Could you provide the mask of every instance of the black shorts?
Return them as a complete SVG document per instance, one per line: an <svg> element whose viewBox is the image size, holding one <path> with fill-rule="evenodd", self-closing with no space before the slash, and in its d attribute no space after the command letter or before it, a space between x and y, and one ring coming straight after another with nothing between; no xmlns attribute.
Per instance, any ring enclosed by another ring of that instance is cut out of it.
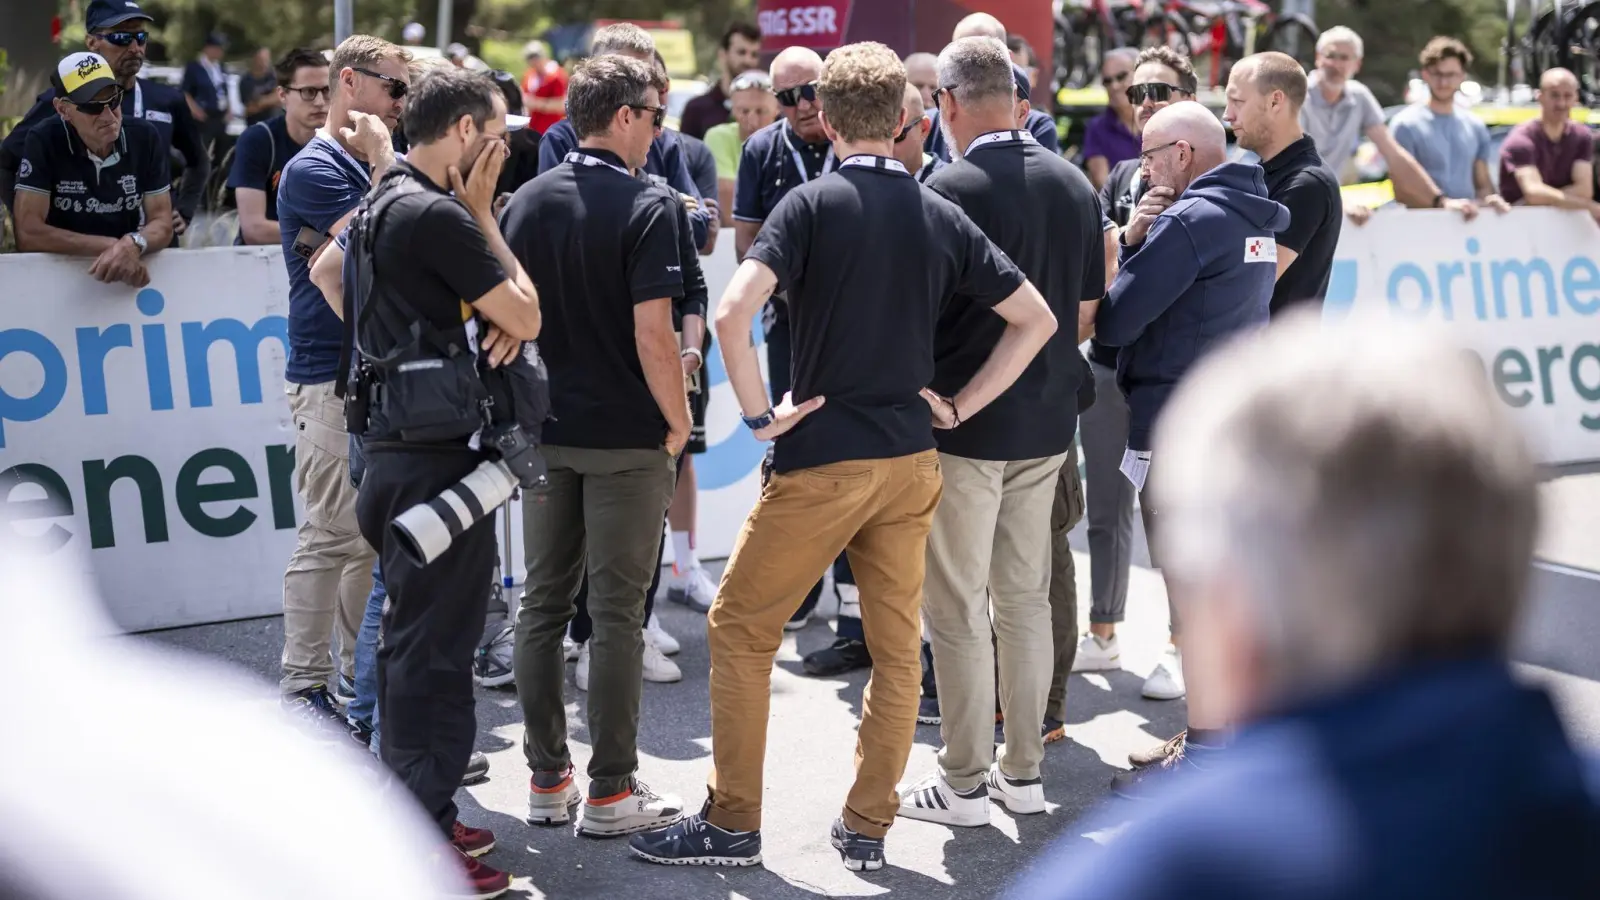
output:
<svg viewBox="0 0 1600 900"><path fill-rule="evenodd" d="M697 374L700 390L690 393L688 397L692 420L691 435L685 447L685 454L704 454L707 449L705 426L709 395L708 385L706 384L707 366L704 363ZM708 327L702 343L702 352L708 356L711 351L711 333Z"/></svg>

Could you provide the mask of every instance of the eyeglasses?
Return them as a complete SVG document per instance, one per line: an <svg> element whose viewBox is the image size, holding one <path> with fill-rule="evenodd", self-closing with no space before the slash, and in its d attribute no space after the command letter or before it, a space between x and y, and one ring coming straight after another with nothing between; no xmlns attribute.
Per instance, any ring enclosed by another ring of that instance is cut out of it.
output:
<svg viewBox="0 0 1600 900"><path fill-rule="evenodd" d="M918 117L908 121L906 125L894 140L896 144L904 142L909 137L912 132L924 119L924 117Z"/></svg>
<svg viewBox="0 0 1600 900"><path fill-rule="evenodd" d="M651 112L654 114L653 119L653 127L658 129L663 127L667 109L665 106L654 106L639 104L628 104L629 108L636 110Z"/></svg>
<svg viewBox="0 0 1600 900"><path fill-rule="evenodd" d="M1113 85L1125 81L1131 76L1131 72L1122 72L1114 75L1102 77L1101 80L1102 87L1109 88Z"/></svg>
<svg viewBox="0 0 1600 900"><path fill-rule="evenodd" d="M403 80L390 76L381 74L364 68L354 67L354 71L367 76L378 79L388 83L388 93L391 99L399 100L405 97L409 89L409 85Z"/></svg>
<svg viewBox="0 0 1600 900"><path fill-rule="evenodd" d="M1181 94L1190 95L1191 93L1175 86L1157 82L1151 83L1136 84L1127 88L1126 93L1131 104L1139 105L1145 102L1148 97L1151 102L1160 103L1168 102L1174 94Z"/></svg>
<svg viewBox="0 0 1600 900"><path fill-rule="evenodd" d="M327 99L330 96L331 86L325 86L320 87L312 86L294 87L284 87L284 90L288 92L298 92L299 96L306 102L315 102L319 97Z"/></svg>
<svg viewBox="0 0 1600 900"><path fill-rule="evenodd" d="M97 35L111 44L120 47L127 47L135 43L144 46L148 41L149 33L145 31L137 32L111 32Z"/></svg>
<svg viewBox="0 0 1600 900"><path fill-rule="evenodd" d="M812 82L775 92L780 105L786 107L796 107L802 99L815 104L817 96L816 83Z"/></svg>
<svg viewBox="0 0 1600 900"><path fill-rule="evenodd" d="M109 108L120 109L125 93L119 87L110 98L103 100L96 100L70 104L79 112L89 116L99 116Z"/></svg>
<svg viewBox="0 0 1600 900"><path fill-rule="evenodd" d="M951 94L953 97L953 91L956 89L955 86L942 86L933 90L931 99L937 108L941 98L944 94Z"/></svg>
<svg viewBox="0 0 1600 900"><path fill-rule="evenodd" d="M1141 163L1147 162L1152 157L1159 152L1185 142L1180 140L1176 140L1159 146L1143 150L1139 154L1138 158Z"/></svg>

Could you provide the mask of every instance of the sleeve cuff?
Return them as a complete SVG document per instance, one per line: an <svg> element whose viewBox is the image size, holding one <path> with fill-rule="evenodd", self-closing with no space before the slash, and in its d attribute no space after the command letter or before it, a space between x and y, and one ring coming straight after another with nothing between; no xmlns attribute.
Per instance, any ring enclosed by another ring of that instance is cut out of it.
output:
<svg viewBox="0 0 1600 900"><path fill-rule="evenodd" d="M737 211L733 214L733 219L736 221L755 223L759 224L765 221L765 218L759 217L753 217L739 214Z"/></svg>
<svg viewBox="0 0 1600 900"><path fill-rule="evenodd" d="M158 196L170 192L170 183L158 189L142 191L142 197Z"/></svg>
<svg viewBox="0 0 1600 900"><path fill-rule="evenodd" d="M14 190L39 194L46 196L50 196L53 192L49 190L21 184L17 184Z"/></svg>

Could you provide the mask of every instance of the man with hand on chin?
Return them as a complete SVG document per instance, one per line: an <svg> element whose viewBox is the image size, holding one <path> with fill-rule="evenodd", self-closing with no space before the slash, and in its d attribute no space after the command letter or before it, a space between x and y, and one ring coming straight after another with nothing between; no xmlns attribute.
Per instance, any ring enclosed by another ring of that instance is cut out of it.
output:
<svg viewBox="0 0 1600 900"><path fill-rule="evenodd" d="M720 302L715 324L729 376L755 438L776 441L759 501L742 528L708 619L714 766L702 812L630 841L635 854L659 864L759 865L762 792L773 658L798 599L842 551L848 551L868 614L863 620L873 660L855 754L857 778L829 839L850 870L876 870L884 865L884 838L900 805L895 791L912 743L918 704L924 552L942 481L932 427L950 428L977 414L1014 382L1054 332L1057 322L1037 290L956 206L920 186L894 157L893 141L904 127L905 68L889 47L863 42L832 51L814 88L839 170L790 192L764 224ZM993 351L954 398L927 391L934 376L934 324L940 310L957 293L996 313L1006 323ZM793 390L775 407L768 403L749 332L756 312L775 289L787 289L794 334Z"/></svg>
<svg viewBox="0 0 1600 900"><path fill-rule="evenodd" d="M96 257L89 271L97 280L142 287L151 281L141 257L168 245L172 235L169 169L153 127L139 120L123 121L122 91L105 59L93 53L74 53L61 61L52 79L56 94L53 103L59 119L36 126L29 134L20 166L15 211L18 249L24 252L43 252Z"/></svg>

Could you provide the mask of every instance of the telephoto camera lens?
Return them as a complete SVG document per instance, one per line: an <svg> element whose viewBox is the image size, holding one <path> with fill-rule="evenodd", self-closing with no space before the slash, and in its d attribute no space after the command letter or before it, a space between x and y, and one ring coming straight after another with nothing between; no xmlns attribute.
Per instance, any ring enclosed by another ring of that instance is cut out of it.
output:
<svg viewBox="0 0 1600 900"><path fill-rule="evenodd" d="M508 501L518 486L518 480L509 468L498 459L484 462L460 481L429 501L414 506L398 515L389 527L407 558L417 566L424 566L436 559L449 547L453 540L479 519L495 510Z"/></svg>

